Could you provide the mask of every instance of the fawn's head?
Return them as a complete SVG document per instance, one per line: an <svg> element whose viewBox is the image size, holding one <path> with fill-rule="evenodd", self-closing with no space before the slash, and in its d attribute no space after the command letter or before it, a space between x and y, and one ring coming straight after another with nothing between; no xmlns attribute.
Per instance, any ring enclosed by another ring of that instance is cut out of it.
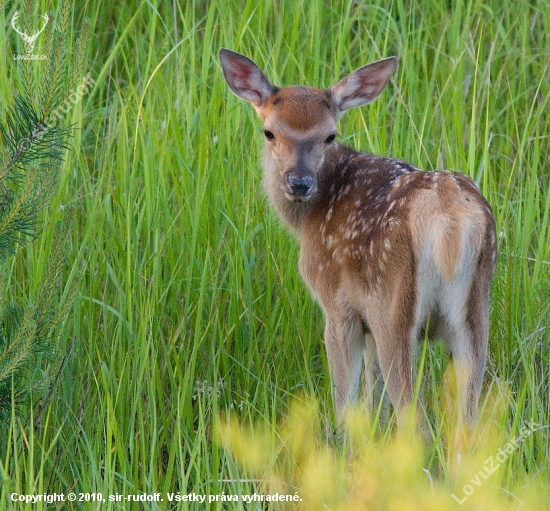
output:
<svg viewBox="0 0 550 511"><path fill-rule="evenodd" d="M266 156L271 164L281 174L280 187L288 200L295 202L308 201L317 191L318 177L328 152L335 149L336 124L341 115L349 108L365 105L373 101L382 91L397 66L397 58L391 57L369 64L351 73L326 90L305 86L275 87L265 76L257 65L244 55L222 48L219 53L225 79L231 90L240 98L251 103L262 120L266 147Z"/></svg>

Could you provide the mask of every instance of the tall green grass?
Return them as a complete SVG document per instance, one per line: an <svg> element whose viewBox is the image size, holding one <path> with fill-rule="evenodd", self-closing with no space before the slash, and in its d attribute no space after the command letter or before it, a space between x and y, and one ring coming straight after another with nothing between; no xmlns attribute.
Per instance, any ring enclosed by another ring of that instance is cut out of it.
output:
<svg viewBox="0 0 550 511"><path fill-rule="evenodd" d="M492 292L490 350L485 391L507 396L507 406L496 423L503 439L517 435L526 419L550 426L550 375L548 314L550 301L549 173L550 11L546 2L478 1L312 2L200 1L149 1L74 3L74 24L89 18L91 38L86 58L95 87L73 110L72 120L78 129L64 165L60 191L45 221L42 238L17 261L14 274L31 287L39 278L40 249L50 243L58 207L73 206L75 224L67 250L74 269L85 266L71 318L59 334L68 356L53 397L39 418L14 416L0 443L0 508L23 509L9 495L42 493L163 494L164 502L147 504L122 502L63 504L66 509L206 509L205 504L168 503L166 493L229 494L260 492L258 483L248 482L230 455L213 439L216 417L230 413L276 437L294 396L309 396L320 402L317 419L323 425L331 420L330 384L322 342L323 318L297 273L297 243L281 226L263 196L259 164L262 139L254 112L227 91L216 56L221 45L251 56L277 84L304 83L325 87L350 70L383 56L399 55L400 67L394 81L374 104L348 113L339 128L346 145L405 159L423 168L461 170L476 179L494 209L501 253ZM539 429L502 468L500 497L511 500L518 483L538 477L548 495L549 429ZM437 345L427 350L422 390L430 402L438 403L445 357ZM15 64L8 50L0 67L1 106L9 104L17 87ZM435 424L436 441L425 459L432 474L443 474L446 463L439 424ZM13 9L0 12L0 40L11 49L17 37L8 26ZM219 502L210 509L229 509L229 504ZM32 510L48 509L47 504L37 503Z"/></svg>

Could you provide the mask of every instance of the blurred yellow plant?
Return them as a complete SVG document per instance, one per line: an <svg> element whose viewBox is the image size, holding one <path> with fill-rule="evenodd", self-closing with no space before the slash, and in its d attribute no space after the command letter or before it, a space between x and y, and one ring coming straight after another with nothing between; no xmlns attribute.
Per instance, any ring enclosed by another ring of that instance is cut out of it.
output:
<svg viewBox="0 0 550 511"><path fill-rule="evenodd" d="M521 478L508 488L502 488L506 473L506 462L520 446L522 441L535 431L537 425L528 424L515 439L505 439L492 410L493 418L482 419L472 436L476 445L467 444L460 463L435 463L437 474L432 475L424 468L427 464L426 448L415 435L403 435L383 441L373 441L368 433L370 420L366 412L358 408L349 412L345 426L346 436L343 448L333 446L323 439L317 404L310 400L296 400L292 404L288 415L277 428L244 426L232 418L219 420L217 427L217 439L242 469L244 478L254 477L258 484L258 492L265 495L271 509L281 509L354 511L377 510L401 511L490 510L544 510L550 496L549 482L539 483L533 478ZM266 496L274 493L298 495L300 500L292 502L271 502Z"/></svg>

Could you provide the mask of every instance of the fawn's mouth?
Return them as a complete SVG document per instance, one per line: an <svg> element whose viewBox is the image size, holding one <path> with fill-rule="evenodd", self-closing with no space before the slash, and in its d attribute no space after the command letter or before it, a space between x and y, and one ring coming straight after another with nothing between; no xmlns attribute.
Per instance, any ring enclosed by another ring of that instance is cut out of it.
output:
<svg viewBox="0 0 550 511"><path fill-rule="evenodd" d="M304 202L308 201L311 197L311 193L305 194L298 194L285 192L284 194L287 199L292 202Z"/></svg>

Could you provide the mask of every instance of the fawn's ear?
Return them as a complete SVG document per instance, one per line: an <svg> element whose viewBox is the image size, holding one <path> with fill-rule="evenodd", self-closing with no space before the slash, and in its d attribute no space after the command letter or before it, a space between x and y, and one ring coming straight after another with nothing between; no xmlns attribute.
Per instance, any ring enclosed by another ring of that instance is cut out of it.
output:
<svg viewBox="0 0 550 511"><path fill-rule="evenodd" d="M341 113L352 107L356 107L365 105L373 101L383 90L397 66L397 57L390 57L367 65L350 73L328 89L331 94L334 101Z"/></svg>
<svg viewBox="0 0 550 511"><path fill-rule="evenodd" d="M247 57L243 55L224 48L219 51L219 55L225 79L231 90L239 97L244 100L249 102L257 108L263 106L270 97L279 90L268 80L257 65Z"/></svg>

